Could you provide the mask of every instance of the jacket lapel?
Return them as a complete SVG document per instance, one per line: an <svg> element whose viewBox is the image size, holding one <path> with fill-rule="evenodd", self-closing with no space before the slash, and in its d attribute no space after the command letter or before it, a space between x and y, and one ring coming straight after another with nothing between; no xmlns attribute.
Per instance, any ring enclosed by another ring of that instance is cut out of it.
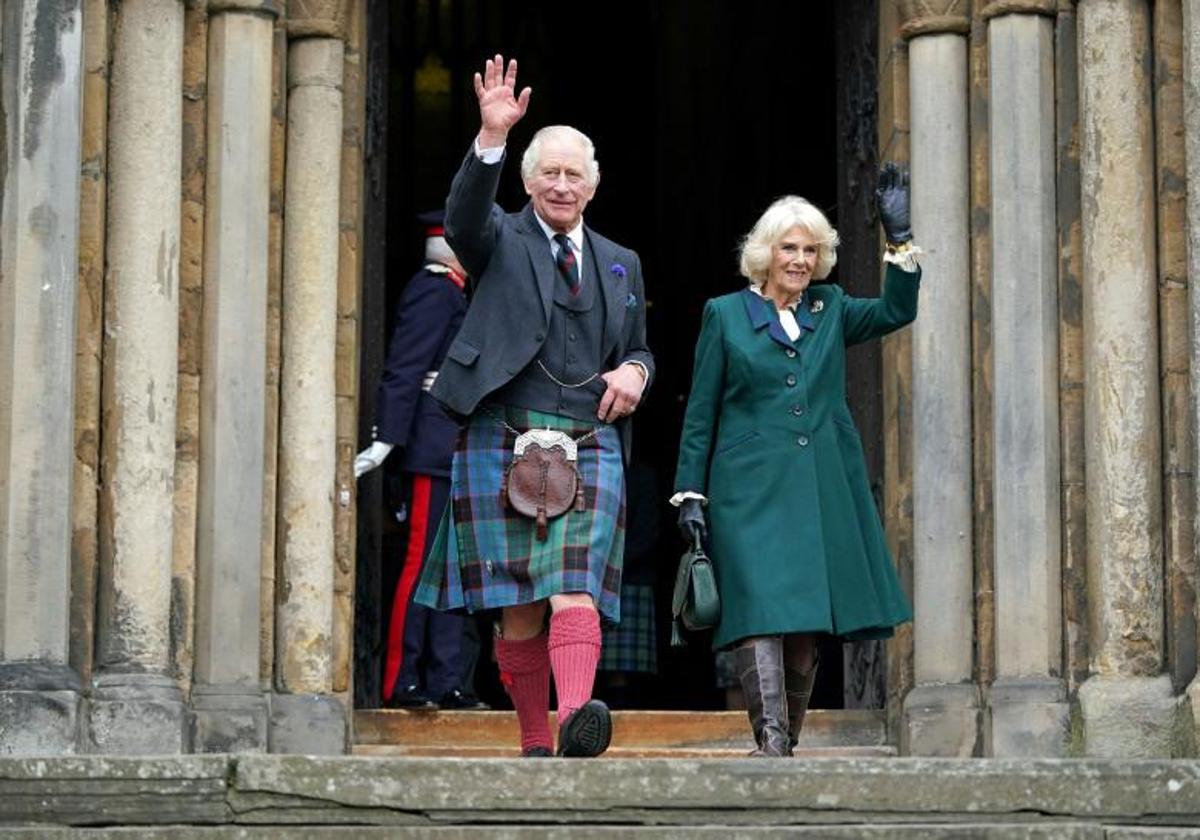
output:
<svg viewBox="0 0 1200 840"><path fill-rule="evenodd" d="M550 317L555 279L552 255L548 239L535 218L532 204L528 203L521 214L521 231L532 269L534 273L542 305L543 321L548 324Z"/></svg>
<svg viewBox="0 0 1200 840"><path fill-rule="evenodd" d="M794 349L795 345L787 336L777 316L772 310L772 304L749 289L743 289L742 296L752 328L756 331L766 328L771 339L788 349Z"/></svg>
<svg viewBox="0 0 1200 840"><path fill-rule="evenodd" d="M612 269L616 262L616 252L609 241L593 232L585 225L585 242L593 256L593 279L602 295L605 307L605 324L602 341L602 358L607 359L621 337L629 288L629 281L625 273L614 273ZM588 282L586 276L584 282Z"/></svg>

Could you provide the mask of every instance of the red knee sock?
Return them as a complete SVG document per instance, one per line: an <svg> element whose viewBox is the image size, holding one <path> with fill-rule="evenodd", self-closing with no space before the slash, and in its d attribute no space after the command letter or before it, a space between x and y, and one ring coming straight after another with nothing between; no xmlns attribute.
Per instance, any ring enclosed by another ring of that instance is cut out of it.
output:
<svg viewBox="0 0 1200 840"><path fill-rule="evenodd" d="M536 746L552 749L553 744L548 724L549 698L549 676L550 666L547 654L547 636L542 634L531 639L511 641L501 638L495 639L495 649L502 680L516 710L521 732L521 746L523 751Z"/></svg>
<svg viewBox="0 0 1200 840"><path fill-rule="evenodd" d="M570 607L553 613L550 620L548 647L549 660L554 676L558 702L556 716L559 726L577 709L590 699L601 648L601 634L598 611L588 607Z"/></svg>

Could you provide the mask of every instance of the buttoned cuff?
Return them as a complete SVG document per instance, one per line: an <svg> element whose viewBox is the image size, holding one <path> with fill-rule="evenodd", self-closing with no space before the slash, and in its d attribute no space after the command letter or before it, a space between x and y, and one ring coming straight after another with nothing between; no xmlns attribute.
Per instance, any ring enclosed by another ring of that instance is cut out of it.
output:
<svg viewBox="0 0 1200 840"><path fill-rule="evenodd" d="M685 500L692 499L696 499L700 500L702 504L707 505L708 500L704 495L693 491L682 491L674 494L668 501L672 506L679 507Z"/></svg>
<svg viewBox="0 0 1200 840"><path fill-rule="evenodd" d="M474 151L478 159L484 164L491 165L500 162L504 154L505 146L493 147L484 149L480 147L478 137L474 139Z"/></svg>

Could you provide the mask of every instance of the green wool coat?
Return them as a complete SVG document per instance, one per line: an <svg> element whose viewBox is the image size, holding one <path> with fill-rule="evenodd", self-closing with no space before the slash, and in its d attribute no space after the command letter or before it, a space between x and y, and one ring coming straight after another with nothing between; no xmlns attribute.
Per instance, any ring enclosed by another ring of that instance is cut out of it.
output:
<svg viewBox="0 0 1200 840"><path fill-rule="evenodd" d="M713 647L724 647L745 637L800 632L824 632L850 639L887 637L895 625L911 619L911 610L896 575L870 488L860 439L846 401L845 347L889 334L916 317L920 275L888 265L881 298L853 298L836 285L810 286L796 309L802 335L793 343L783 330L773 304L748 289L709 300L704 311L676 471L675 491L694 491L706 495L711 550L723 611Z"/></svg>

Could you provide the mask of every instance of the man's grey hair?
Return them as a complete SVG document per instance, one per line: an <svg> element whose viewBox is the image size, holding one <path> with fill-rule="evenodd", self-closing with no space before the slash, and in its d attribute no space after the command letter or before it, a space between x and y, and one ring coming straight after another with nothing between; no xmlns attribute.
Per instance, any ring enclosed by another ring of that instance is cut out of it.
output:
<svg viewBox="0 0 1200 840"><path fill-rule="evenodd" d="M542 146L546 140L554 138L571 138L580 143L585 150L585 176L588 184L593 187L597 184L600 176L600 169L595 154L595 147L591 139L581 131L570 126L562 125L545 126L536 132L523 154L520 170L523 180L527 182L531 180L540 161Z"/></svg>

